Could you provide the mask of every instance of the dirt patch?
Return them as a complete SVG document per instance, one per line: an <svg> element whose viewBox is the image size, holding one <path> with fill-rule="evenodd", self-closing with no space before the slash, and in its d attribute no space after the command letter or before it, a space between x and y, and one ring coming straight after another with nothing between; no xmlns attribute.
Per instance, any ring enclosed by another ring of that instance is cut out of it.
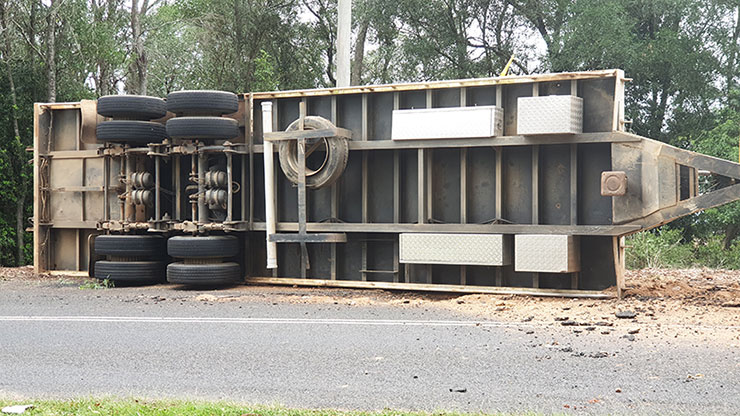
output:
<svg viewBox="0 0 740 416"><path fill-rule="evenodd" d="M627 295L631 297L663 299L680 299L690 304L707 305L723 305L731 303L740 303L740 271L732 270L714 270L704 268L700 269L645 269L626 272L626 278L628 290Z"/></svg>
<svg viewBox="0 0 740 416"><path fill-rule="evenodd" d="M132 297L148 301L155 298L165 301L192 302L211 304L234 302L251 302L337 305L341 307L391 306L399 308L439 308L475 319L522 323L527 325L567 327L575 332L643 337L648 336L686 336L727 340L740 345L740 271L697 269L676 270L649 269L626 272L627 291L625 299L604 299L558 298L506 295L469 294L465 295L421 292L278 286L238 286L217 290L186 289L176 285L161 285L137 287L134 293L113 289L110 293L125 298ZM20 281L36 280L43 288L68 287L62 283L66 277L34 274L31 268L0 268L0 280ZM75 281L74 287L89 279L69 277Z"/></svg>
<svg viewBox="0 0 740 416"><path fill-rule="evenodd" d="M0 267L0 280L36 280L49 277L45 274L38 274L34 273L33 266L25 266L21 267Z"/></svg>

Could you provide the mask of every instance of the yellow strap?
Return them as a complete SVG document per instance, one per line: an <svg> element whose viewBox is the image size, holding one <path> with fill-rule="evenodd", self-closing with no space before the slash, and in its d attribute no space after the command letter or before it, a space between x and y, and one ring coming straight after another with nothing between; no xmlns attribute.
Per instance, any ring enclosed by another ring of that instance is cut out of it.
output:
<svg viewBox="0 0 740 416"><path fill-rule="evenodd" d="M501 76L507 76L512 63L513 63L515 56L513 53L510 58L500 75Z"/></svg>

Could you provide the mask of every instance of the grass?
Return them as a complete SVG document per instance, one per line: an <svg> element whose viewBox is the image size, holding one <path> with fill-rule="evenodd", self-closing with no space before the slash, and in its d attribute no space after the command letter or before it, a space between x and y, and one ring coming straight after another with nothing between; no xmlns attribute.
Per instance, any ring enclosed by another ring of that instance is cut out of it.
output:
<svg viewBox="0 0 740 416"><path fill-rule="evenodd" d="M108 279L101 280L92 280L85 283L79 286L79 289L106 289L115 287L114 282Z"/></svg>
<svg viewBox="0 0 740 416"><path fill-rule="evenodd" d="M126 399L91 399L59 400L8 400L0 399L0 407L23 404L33 404L34 408L26 411L23 415L86 416L113 415L152 416L186 415L191 416L207 415L292 416L385 416L467 415L463 413L447 412L426 413L422 412L405 412L390 410L385 410L374 412L326 410L292 409L276 406L243 405L225 402L215 402L160 400Z"/></svg>

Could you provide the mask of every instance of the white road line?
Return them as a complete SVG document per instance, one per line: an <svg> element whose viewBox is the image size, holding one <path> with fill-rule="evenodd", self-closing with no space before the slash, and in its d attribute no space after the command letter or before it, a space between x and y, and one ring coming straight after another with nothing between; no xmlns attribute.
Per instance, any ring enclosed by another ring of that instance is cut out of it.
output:
<svg viewBox="0 0 740 416"><path fill-rule="evenodd" d="M240 318L218 317L173 317L99 316L44 316L22 315L10 316L0 316L0 322L84 322L93 323L97 322L110 323L203 323L255 325L280 325L284 324L303 325L347 325L370 326L410 326L433 327L487 327L510 328L553 328L572 329L577 327L562 327L556 323L534 322L461 321L447 320L409 320L355 319L279 318ZM629 323L628 327L682 328L680 329L709 330L723 329L740 331L740 325L715 325L665 324L639 323ZM625 325L618 327L603 327L607 329L615 330L619 328L624 329Z"/></svg>
<svg viewBox="0 0 740 416"><path fill-rule="evenodd" d="M484 321L455 321L433 320L428 321L416 320L380 320L358 319L333 319L267 318L189 317L128 317L106 316L0 316L0 322L111 322L134 323L213 323L236 324L290 324L313 325L354 325L377 326L446 326L469 327L483 326L488 327L529 327L535 325L524 323L511 323Z"/></svg>

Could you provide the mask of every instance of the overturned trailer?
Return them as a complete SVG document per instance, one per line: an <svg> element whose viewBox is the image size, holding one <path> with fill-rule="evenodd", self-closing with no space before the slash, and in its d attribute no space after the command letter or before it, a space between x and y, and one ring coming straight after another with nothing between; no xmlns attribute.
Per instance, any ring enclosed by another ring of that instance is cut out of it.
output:
<svg viewBox="0 0 740 416"><path fill-rule="evenodd" d="M168 97L166 109L145 113L149 133L120 130L106 116L123 115L122 126L143 106L109 99L76 103L36 104L34 154L34 264L37 271L91 271L96 277L145 275L180 283L202 284L235 282L445 291L587 296L604 296L603 289L616 285L619 293L624 289L624 236L740 198L740 164L687 151L625 132L624 75L621 70L596 71L403 84L240 94L224 107L216 92L186 92ZM725 177L728 186L700 195L698 187L699 171Z"/></svg>

